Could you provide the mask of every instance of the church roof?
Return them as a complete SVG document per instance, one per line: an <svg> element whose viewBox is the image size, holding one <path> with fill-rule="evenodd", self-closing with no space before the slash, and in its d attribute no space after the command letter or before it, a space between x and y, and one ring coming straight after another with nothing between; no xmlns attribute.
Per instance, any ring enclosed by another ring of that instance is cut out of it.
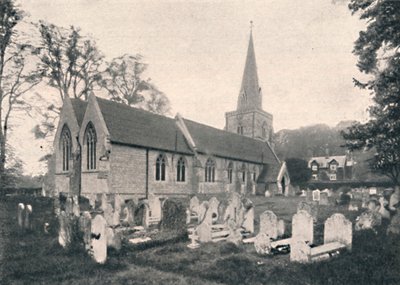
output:
<svg viewBox="0 0 400 285"><path fill-rule="evenodd" d="M140 147L181 153L185 154L194 155L193 151L189 146L174 119L159 115L140 109L96 97L97 101L109 132L111 142ZM258 163L277 163L278 160L268 144L259 140L254 139L225 131L189 120L183 119L186 126L195 143L197 152L216 156L226 158ZM82 101L75 102L75 98L73 106L79 122L82 122L87 103Z"/></svg>
<svg viewBox="0 0 400 285"><path fill-rule="evenodd" d="M239 95L238 102L237 110L262 109L262 99L261 90L259 85L256 61L254 47L252 33L250 33L250 37L249 42L246 59L244 71L242 81Z"/></svg>
<svg viewBox="0 0 400 285"><path fill-rule="evenodd" d="M86 109L88 103L79 99L72 98L71 101L72 106L74 110L77 121L79 126L81 126L84 116Z"/></svg>

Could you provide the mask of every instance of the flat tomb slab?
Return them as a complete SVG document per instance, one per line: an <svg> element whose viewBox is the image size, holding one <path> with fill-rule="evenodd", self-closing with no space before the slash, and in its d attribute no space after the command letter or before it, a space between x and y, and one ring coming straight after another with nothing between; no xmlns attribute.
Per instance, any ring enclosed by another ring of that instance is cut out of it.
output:
<svg viewBox="0 0 400 285"><path fill-rule="evenodd" d="M314 257L320 255L337 251L346 248L346 245L343 244L339 242L331 242L317 247L311 248L311 257Z"/></svg>

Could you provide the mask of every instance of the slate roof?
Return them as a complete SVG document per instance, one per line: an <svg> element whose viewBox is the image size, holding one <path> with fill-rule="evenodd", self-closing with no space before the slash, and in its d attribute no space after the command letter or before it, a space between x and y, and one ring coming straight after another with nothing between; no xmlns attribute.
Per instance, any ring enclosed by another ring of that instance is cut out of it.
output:
<svg viewBox="0 0 400 285"><path fill-rule="evenodd" d="M74 110L78 123L78 124L80 127L83 120L86 109L88 103L85 101L81 101L83 100L72 98L74 99L71 99L72 106Z"/></svg>
<svg viewBox="0 0 400 285"><path fill-rule="evenodd" d="M311 167L311 163L314 161L318 163L320 169L321 168L328 168L330 162L334 161L333 160L337 161L338 165L338 167L344 167L344 166L346 162L346 156L344 155L342 156L332 156L324 157L326 156L320 157L312 157L309 161L309 167Z"/></svg>
<svg viewBox="0 0 400 285"><path fill-rule="evenodd" d="M159 115L143 110L96 97L97 101L109 132L111 142L134 146L181 153L183 154L194 155L182 133L177 126L175 119ZM265 142L211 127L189 120L183 119L186 126L195 143L199 153L212 155L220 157L258 163L266 163L279 164L277 158L269 146ZM73 106L79 122L82 122L87 103L73 98ZM74 102L77 100L81 102Z"/></svg>
<svg viewBox="0 0 400 285"><path fill-rule="evenodd" d="M261 171L259 176L257 179L257 183L267 183L276 182L277 178L279 174L280 168L281 170L282 163L275 163L277 164L272 164L264 165L262 170Z"/></svg>

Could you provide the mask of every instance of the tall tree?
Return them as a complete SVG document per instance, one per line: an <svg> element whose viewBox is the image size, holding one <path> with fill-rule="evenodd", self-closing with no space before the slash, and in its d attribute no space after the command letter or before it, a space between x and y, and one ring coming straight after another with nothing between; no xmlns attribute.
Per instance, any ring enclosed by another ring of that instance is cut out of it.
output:
<svg viewBox="0 0 400 285"><path fill-rule="evenodd" d="M17 24L23 19L23 12L17 8L12 0L0 0L0 7L0 126L0 186L5 182L5 178L7 158L7 148L8 134L10 130L10 120L15 113L22 110L25 110L30 107L23 97L24 94L29 91L41 81L41 73L35 65L30 57L32 54L32 47L22 36L16 29Z"/></svg>
<svg viewBox="0 0 400 285"><path fill-rule="evenodd" d="M113 101L120 102L132 106L136 106L160 114L164 114L168 112L170 107L168 98L151 82L150 78L146 79L143 79L143 75L147 67L147 64L143 63L141 55L125 55L113 59L108 65L105 71L104 70L101 86L107 90Z"/></svg>
<svg viewBox="0 0 400 285"><path fill-rule="evenodd" d="M89 37L81 35L81 30L72 26L67 29L42 21L37 24L40 35L40 42L37 48L37 54L42 68L44 72L43 76L49 86L56 89L59 95L59 100L52 100L45 109L41 111L43 118L42 124L35 127L34 132L37 137L45 137L52 134L52 132L55 128L55 124L58 119L60 104L65 97L72 97L86 100L91 92L99 87L101 76L100 68L103 63L103 56L98 49L94 40Z"/></svg>
<svg viewBox="0 0 400 285"><path fill-rule="evenodd" d="M308 166L308 162L305 160L297 158L289 158L285 160L287 165L288 170L290 177L291 183L294 185L302 187L310 180L312 175L311 170Z"/></svg>
<svg viewBox="0 0 400 285"><path fill-rule="evenodd" d="M354 79L355 85L363 89L369 90L373 96L373 105L369 108L370 120L364 124L355 124L343 133L348 149L375 149L375 155L370 164L371 168L376 171L384 174L391 178L395 185L400 186L400 50L400 1L382 0L351 0L349 7L352 12L359 14L361 19L367 22L366 30L360 32L359 37L355 43L353 53L358 56L358 67L360 71L368 75L369 79L365 82Z"/></svg>

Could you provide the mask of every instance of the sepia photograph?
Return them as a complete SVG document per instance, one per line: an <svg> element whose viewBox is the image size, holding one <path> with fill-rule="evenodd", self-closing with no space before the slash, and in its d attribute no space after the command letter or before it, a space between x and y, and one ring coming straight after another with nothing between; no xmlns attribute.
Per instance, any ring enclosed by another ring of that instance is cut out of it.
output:
<svg viewBox="0 0 400 285"><path fill-rule="evenodd" d="M0 284L70 284L255 285L400 284L400 0L41 0L0 0Z"/></svg>

